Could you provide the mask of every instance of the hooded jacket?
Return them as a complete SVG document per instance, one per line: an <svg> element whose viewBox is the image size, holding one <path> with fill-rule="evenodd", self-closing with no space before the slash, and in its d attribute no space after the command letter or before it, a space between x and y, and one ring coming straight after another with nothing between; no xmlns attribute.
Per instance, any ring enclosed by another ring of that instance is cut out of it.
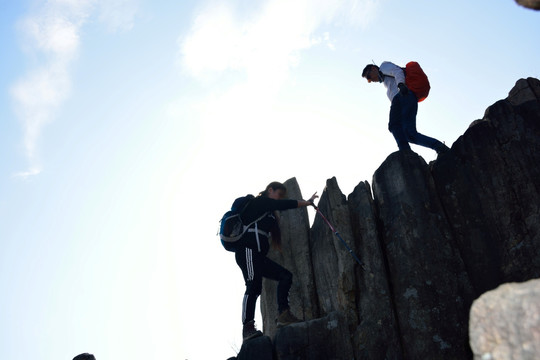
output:
<svg viewBox="0 0 540 360"><path fill-rule="evenodd" d="M274 211L292 209L298 207L298 201L289 199L277 200L260 196L253 199L243 212L241 218L244 224L248 224L263 216L260 220L253 224L250 228L238 242L238 248L250 248L265 255L269 252L269 242L270 232L273 227L277 225L277 220L274 215Z"/></svg>

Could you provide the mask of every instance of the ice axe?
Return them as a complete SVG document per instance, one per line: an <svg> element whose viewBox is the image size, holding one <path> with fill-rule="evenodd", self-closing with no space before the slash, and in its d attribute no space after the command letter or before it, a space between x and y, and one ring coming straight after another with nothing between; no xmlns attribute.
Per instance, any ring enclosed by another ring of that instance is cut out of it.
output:
<svg viewBox="0 0 540 360"><path fill-rule="evenodd" d="M327 219L322 213L316 205L312 202L312 205L316 211L321 217L331 230L341 241L349 252L354 258L356 261L362 268L365 272L366 269L363 263L353 251L347 244L336 229L334 227Z"/></svg>

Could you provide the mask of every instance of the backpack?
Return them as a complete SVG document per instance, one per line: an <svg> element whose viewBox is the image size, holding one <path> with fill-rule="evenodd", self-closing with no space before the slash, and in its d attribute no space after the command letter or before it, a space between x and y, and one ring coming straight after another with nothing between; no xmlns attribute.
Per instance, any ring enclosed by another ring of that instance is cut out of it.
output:
<svg viewBox="0 0 540 360"><path fill-rule="evenodd" d="M405 69L404 68L406 86L415 94L419 102L420 102L426 99L429 93L430 89L430 84L426 74L417 62L412 61L407 63Z"/></svg>
<svg viewBox="0 0 540 360"><path fill-rule="evenodd" d="M255 197L250 194L243 197L237 198L233 203L230 210L225 213L220 221L220 227L219 234L223 247L228 251L234 252L236 249L236 242L240 240L245 233L249 228L267 215L267 212L254 221L248 224L244 224L241 218L244 211Z"/></svg>
<svg viewBox="0 0 540 360"><path fill-rule="evenodd" d="M426 74L417 62L412 61L407 63L405 68L401 68L405 75L405 84L409 90L410 90L416 95L418 103L426 99L429 93L430 89L430 84ZM383 74L386 76L392 77L394 76Z"/></svg>

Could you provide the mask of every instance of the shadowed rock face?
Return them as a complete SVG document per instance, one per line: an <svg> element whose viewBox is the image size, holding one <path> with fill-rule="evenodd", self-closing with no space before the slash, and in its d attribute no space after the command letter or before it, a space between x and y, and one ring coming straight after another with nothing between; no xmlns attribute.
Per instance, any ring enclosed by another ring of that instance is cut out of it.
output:
<svg viewBox="0 0 540 360"><path fill-rule="evenodd" d="M540 277L540 81L531 78L519 80L507 98L488 108L483 119L474 122L453 145L451 150L430 164L415 154L392 153L374 173L371 190L369 182L361 182L348 197L341 193L336 178L329 179L319 202L319 209L338 231L340 236L364 263L365 270L358 265L341 241L317 214L310 229L307 208L284 211L281 216L283 252L272 251L269 256L295 274L290 296L292 312L307 321L277 330L276 283L265 279L261 304L264 333L274 340L273 346L278 359L468 359L473 357L468 342L469 310L474 299L505 282L519 282ZM290 198L303 198L295 178L286 181Z"/></svg>

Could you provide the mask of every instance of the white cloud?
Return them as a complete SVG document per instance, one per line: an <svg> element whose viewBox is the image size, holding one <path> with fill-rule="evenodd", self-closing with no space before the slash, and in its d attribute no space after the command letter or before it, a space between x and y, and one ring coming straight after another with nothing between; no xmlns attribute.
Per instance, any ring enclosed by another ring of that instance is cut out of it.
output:
<svg viewBox="0 0 540 360"><path fill-rule="evenodd" d="M15 110L24 128L24 145L26 153L31 163L32 170L22 173L24 177L39 174L36 155L37 143L44 125L53 120L56 111L68 96L71 89L70 66L78 54L81 42L80 35L81 29L98 7L100 11L99 19L107 23L111 29L128 29L132 27L136 8L134 0L50 0L43 3L43 5L20 21L19 28L24 37L23 47L40 62L12 85L11 94L15 102Z"/></svg>
<svg viewBox="0 0 540 360"><path fill-rule="evenodd" d="M24 180L26 180L33 176L35 176L41 173L41 169L39 168L33 167L27 170L27 171L16 173L12 176L15 178L20 178Z"/></svg>
<svg viewBox="0 0 540 360"><path fill-rule="evenodd" d="M27 155L31 161L36 161L36 145L40 135L43 126L52 120L55 111L61 104L67 96L70 86L69 77L64 65L54 62L47 66L31 71L22 79L21 79L12 87L11 92L17 103L16 113L22 121L24 129L24 144Z"/></svg>
<svg viewBox="0 0 540 360"><path fill-rule="evenodd" d="M138 10L138 1L130 0L104 0L99 2L99 20L107 25L110 31L128 31L133 28L135 16Z"/></svg>
<svg viewBox="0 0 540 360"><path fill-rule="evenodd" d="M363 26L370 22L376 8L377 0L351 0L330 2L326 0L298 0L294 1L280 0L270 0L261 8L260 12L248 18L242 17L232 6L221 3L218 5L210 4L196 15L192 28L188 35L179 39L181 66L192 76L199 77L226 70L241 70L246 72L248 76L265 79L275 82L283 80L289 69L297 65L302 51L320 43L321 36L316 33L323 25L348 23L354 25ZM324 35L326 44L332 49L336 46L329 41L330 35Z"/></svg>

